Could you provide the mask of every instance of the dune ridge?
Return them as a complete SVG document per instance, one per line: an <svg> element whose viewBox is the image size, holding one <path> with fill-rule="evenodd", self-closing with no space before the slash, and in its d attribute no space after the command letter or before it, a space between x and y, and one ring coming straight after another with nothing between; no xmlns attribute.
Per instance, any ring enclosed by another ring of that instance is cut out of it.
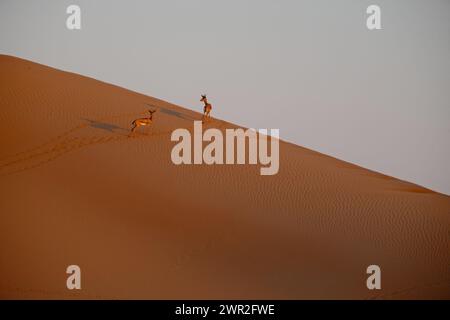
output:
<svg viewBox="0 0 450 320"><path fill-rule="evenodd" d="M450 197L408 182L389 177L281 140L279 174L272 176L260 176L258 165L204 165L174 166L170 159L171 148L170 133L177 128L192 130L192 122L201 118L199 113L100 81L10 56L0 55L0 122L1 126L0 149L0 298L53 299L105 298L172 299L261 299L352 299L450 299ZM128 136L131 121L146 114L146 103L158 108L153 125L132 137ZM66 289L66 266L76 264L82 268L82 289L74 292ZM366 267L372 264L380 265L382 272L382 290L366 289ZM214 118L208 126L223 130L239 126Z"/></svg>

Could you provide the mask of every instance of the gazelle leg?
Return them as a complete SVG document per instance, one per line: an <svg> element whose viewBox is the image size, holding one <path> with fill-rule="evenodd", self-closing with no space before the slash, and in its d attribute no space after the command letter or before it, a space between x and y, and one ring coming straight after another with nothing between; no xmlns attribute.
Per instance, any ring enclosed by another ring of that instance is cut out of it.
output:
<svg viewBox="0 0 450 320"><path fill-rule="evenodd" d="M135 131L138 126L139 125L133 124L132 128L131 129L131 133L129 134L134 134Z"/></svg>

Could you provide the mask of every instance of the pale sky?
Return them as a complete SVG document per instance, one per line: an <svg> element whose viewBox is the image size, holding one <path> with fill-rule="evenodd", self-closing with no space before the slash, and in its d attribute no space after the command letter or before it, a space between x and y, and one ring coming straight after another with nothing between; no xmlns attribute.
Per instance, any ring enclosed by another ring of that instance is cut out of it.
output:
<svg viewBox="0 0 450 320"><path fill-rule="evenodd" d="M207 93L213 108L213 116L248 127L259 128L279 128L281 139L402 179L445 193L450 195L450 0L294 0L290 1L248 0L197 0L125 1L95 0L49 1L0 0L0 53L13 55L57 68L85 75L200 111L199 93ZM366 8L372 4L380 5L382 30L369 31L366 27ZM81 30L67 30L66 25L66 9L72 3L81 7Z"/></svg>

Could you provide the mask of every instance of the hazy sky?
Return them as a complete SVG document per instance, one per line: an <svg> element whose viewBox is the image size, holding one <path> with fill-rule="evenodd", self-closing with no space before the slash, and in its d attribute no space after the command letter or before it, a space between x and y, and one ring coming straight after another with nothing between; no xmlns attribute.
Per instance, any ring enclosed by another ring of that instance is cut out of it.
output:
<svg viewBox="0 0 450 320"><path fill-rule="evenodd" d="M366 0L220 1L208 0L114 1L108 0L36 1L0 0L0 52L32 60L43 64L89 76L200 111L203 105L198 101L200 93L207 93L213 106L213 116L249 127L260 128L279 128L282 139L445 193L450 195L450 0ZM366 27L366 8L371 4L380 5L382 30L369 31ZM71 3L81 6L81 30L70 31L66 27L66 9Z"/></svg>

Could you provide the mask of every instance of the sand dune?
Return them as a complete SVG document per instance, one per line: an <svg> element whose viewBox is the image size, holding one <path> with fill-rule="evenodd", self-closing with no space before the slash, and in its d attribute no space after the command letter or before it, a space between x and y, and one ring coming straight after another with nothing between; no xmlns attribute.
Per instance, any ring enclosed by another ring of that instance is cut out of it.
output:
<svg viewBox="0 0 450 320"><path fill-rule="evenodd" d="M258 165L174 166L170 160L172 130L182 127L192 129L193 120L200 119L200 114L163 101L82 76L57 70L3 54L0 58L0 195L0 298L146 298L150 299L245 298L276 298L297 299L308 298L369 299L450 298L450 197L336 159L286 142L280 141L280 172L273 176L260 176ZM145 102L158 108L153 126L132 137L127 136L131 121L146 114ZM66 287L66 266L76 264L82 268L82 290L69 291ZM382 268L382 289L370 291L366 287L366 267L373 263ZM214 118L208 126L222 129L237 126Z"/></svg>

